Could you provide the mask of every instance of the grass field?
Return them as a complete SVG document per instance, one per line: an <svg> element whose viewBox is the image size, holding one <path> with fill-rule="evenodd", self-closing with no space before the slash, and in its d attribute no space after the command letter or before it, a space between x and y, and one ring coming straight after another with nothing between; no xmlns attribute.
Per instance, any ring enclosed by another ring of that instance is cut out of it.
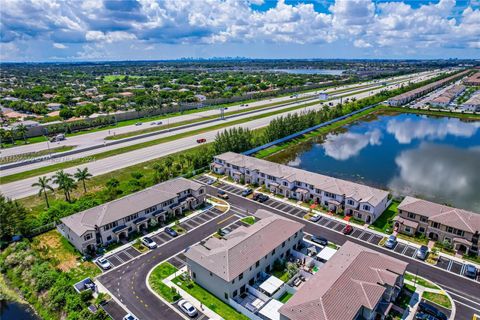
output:
<svg viewBox="0 0 480 320"><path fill-rule="evenodd" d="M448 309L452 309L452 305L450 299L445 294L428 292L424 292L422 296L422 298L435 303Z"/></svg>
<svg viewBox="0 0 480 320"><path fill-rule="evenodd" d="M14 156L8 156L0 158L0 164L6 164L14 162L26 160L47 155L54 153L56 153L68 151L73 149L77 146L59 146L61 147L56 147L48 149L35 152L24 153L22 154L18 154Z"/></svg>
<svg viewBox="0 0 480 320"><path fill-rule="evenodd" d="M243 218L242 217L241 221L246 223L250 225L253 225L255 222L255 218L251 216Z"/></svg>
<svg viewBox="0 0 480 320"><path fill-rule="evenodd" d="M294 295L288 292L285 292L279 299L279 301L285 304L285 303Z"/></svg>
<svg viewBox="0 0 480 320"><path fill-rule="evenodd" d="M152 289L169 302L173 302L179 299L180 297L177 292L168 286L164 282L163 284L163 280L177 271L179 270L168 262L164 262L156 267L152 272L148 280L150 285Z"/></svg>
<svg viewBox="0 0 480 320"><path fill-rule="evenodd" d="M397 208L400 203L399 201L393 200L391 204L390 205L380 217L370 226L370 228L381 232L389 234L388 230L393 231L391 230L392 224L391 226L391 221L398 213L398 212Z"/></svg>

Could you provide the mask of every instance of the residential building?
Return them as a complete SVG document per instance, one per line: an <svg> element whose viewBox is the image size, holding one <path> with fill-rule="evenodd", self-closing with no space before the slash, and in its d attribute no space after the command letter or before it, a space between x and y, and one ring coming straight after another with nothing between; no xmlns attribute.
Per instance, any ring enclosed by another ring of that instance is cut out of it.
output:
<svg viewBox="0 0 480 320"><path fill-rule="evenodd" d="M470 86L480 86L480 72L478 71L472 75L464 81L464 84Z"/></svg>
<svg viewBox="0 0 480 320"><path fill-rule="evenodd" d="M307 202L311 201L327 208L331 211L338 213L342 212L347 215L352 216L367 223L372 223L382 214L389 204L389 193L383 190L348 181L310 172L284 165L231 152L228 152L214 157L214 161L210 168L217 174L226 174L238 182L263 185L273 193L281 195L285 197Z"/></svg>
<svg viewBox="0 0 480 320"><path fill-rule="evenodd" d="M398 209L399 214L395 219L395 227L399 232L410 235L422 234L434 241L447 242L451 243L456 251L460 253L479 254L478 250L480 233L480 214L431 202L408 196L399 204Z"/></svg>
<svg viewBox="0 0 480 320"><path fill-rule="evenodd" d="M228 234L222 239L213 237L192 247L186 251L185 255L187 259L188 271L192 279L201 286L219 298L227 302L245 293L248 286L252 286L264 273L271 273L275 260L284 260L300 244L303 237L303 224L272 214L265 210L258 210L256 214L263 218L247 228L242 226Z"/></svg>
<svg viewBox="0 0 480 320"><path fill-rule="evenodd" d="M279 310L282 320L297 320L312 319L321 320L384 319L391 307L391 303L396 299L403 285L404 275L408 264L386 255L347 241L327 263L318 270Z"/></svg>
<svg viewBox="0 0 480 320"><path fill-rule="evenodd" d="M465 110L476 112L480 111L480 91L477 91L465 102L461 105L461 108Z"/></svg>
<svg viewBox="0 0 480 320"><path fill-rule="evenodd" d="M453 85L438 96L430 101L430 105L440 107L445 107L447 106L457 97L465 90L465 86L461 85Z"/></svg>
<svg viewBox="0 0 480 320"><path fill-rule="evenodd" d="M153 186L146 189L89 209L61 219L61 223L56 228L81 252L93 252L100 246L127 239L131 233L138 232L148 228L148 224L162 223L170 217L182 215L184 211L194 209L204 203L206 191L204 186L196 182L183 178L177 178Z"/></svg>

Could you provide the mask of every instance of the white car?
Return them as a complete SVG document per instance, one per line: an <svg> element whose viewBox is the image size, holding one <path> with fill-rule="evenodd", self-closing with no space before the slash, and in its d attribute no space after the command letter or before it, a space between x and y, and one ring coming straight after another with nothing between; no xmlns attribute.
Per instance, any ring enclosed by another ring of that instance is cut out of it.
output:
<svg viewBox="0 0 480 320"><path fill-rule="evenodd" d="M97 263L102 269L107 270L111 268L111 266L110 262L106 259L102 257L101 257L96 260Z"/></svg>
<svg viewBox="0 0 480 320"><path fill-rule="evenodd" d="M195 317L197 314L197 310L191 303L186 300L182 299L177 304L181 310L189 316L191 317Z"/></svg>
<svg viewBox="0 0 480 320"><path fill-rule="evenodd" d="M123 317L123 320L138 320L138 318L137 318L133 315L129 313Z"/></svg>
<svg viewBox="0 0 480 320"><path fill-rule="evenodd" d="M141 240L142 244L149 248L150 249L155 249L157 247L157 243L150 238L148 237L143 237Z"/></svg>

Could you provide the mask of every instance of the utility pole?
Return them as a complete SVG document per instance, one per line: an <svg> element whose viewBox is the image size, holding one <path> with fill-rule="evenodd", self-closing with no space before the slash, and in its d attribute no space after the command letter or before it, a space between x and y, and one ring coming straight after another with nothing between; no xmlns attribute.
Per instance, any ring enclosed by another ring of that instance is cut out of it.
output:
<svg viewBox="0 0 480 320"><path fill-rule="evenodd" d="M224 120L224 112L225 108L221 107L220 110L220 116L221 120Z"/></svg>

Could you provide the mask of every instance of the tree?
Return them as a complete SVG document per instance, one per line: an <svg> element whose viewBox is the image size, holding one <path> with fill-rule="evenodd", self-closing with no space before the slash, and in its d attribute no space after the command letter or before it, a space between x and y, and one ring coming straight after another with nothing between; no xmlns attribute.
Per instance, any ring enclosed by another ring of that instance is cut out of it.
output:
<svg viewBox="0 0 480 320"><path fill-rule="evenodd" d="M109 179L106 183L106 187L110 189L116 189L119 185L120 184L119 180L115 178L113 178Z"/></svg>
<svg viewBox="0 0 480 320"><path fill-rule="evenodd" d="M51 179L45 176L38 178L38 182L32 184L32 187L38 187L39 189L38 196L41 196L42 194L43 193L47 207L48 208L50 208L49 202L47 194L47 191L51 191L53 192L54 190L50 184L48 183L52 180Z"/></svg>
<svg viewBox="0 0 480 320"><path fill-rule="evenodd" d="M25 144L27 143L26 138L26 133L28 132L28 128L25 125L21 124L15 127L15 129L16 133L20 135L23 139Z"/></svg>
<svg viewBox="0 0 480 320"><path fill-rule="evenodd" d="M60 117L65 120L66 120L73 117L74 116L74 112L69 108L62 108L59 113Z"/></svg>
<svg viewBox="0 0 480 320"><path fill-rule="evenodd" d="M53 182L57 184L58 185L58 189L63 190L65 197L65 198L67 202L71 202L71 197L70 193L77 187L73 178L72 179L72 175L61 170L61 171L56 172L53 177Z"/></svg>
<svg viewBox="0 0 480 320"><path fill-rule="evenodd" d="M76 177L77 182L79 182L81 181L83 185L84 193L87 193L85 181L90 180L92 176L93 175L88 172L88 168L86 167L83 169L77 168L77 170L74 175L75 179Z"/></svg>
<svg viewBox="0 0 480 320"><path fill-rule="evenodd" d="M10 240L13 235L18 234L24 234L26 231L26 226L24 222L25 221L26 211L24 207L16 201L10 199L5 197L4 195L0 194L0 240Z"/></svg>

